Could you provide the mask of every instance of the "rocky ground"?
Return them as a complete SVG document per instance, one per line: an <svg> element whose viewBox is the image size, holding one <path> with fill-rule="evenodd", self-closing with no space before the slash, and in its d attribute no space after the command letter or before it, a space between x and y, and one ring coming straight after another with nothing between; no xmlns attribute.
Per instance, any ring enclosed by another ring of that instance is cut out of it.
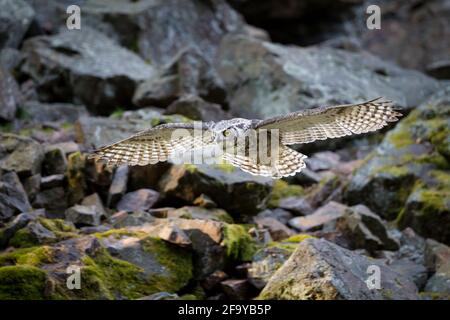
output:
<svg viewBox="0 0 450 320"><path fill-rule="evenodd" d="M450 298L450 88L448 62L450 12L443 1L377 1L388 13L384 31L365 32L358 17L364 16L364 1L249 1L123 0L112 1L82 0L82 30L65 29L66 9L72 1L0 0L0 299L446 299ZM399 123L375 134L298 146L309 155L307 169L293 178L278 180L252 176L228 165L200 166L163 163L153 166L108 168L85 157L90 150L160 123L219 120L236 116L263 118L320 105L357 102L383 95L395 101L405 115ZM70 289L66 286L69 266L81 269L81 289ZM366 282L374 265L380 270L381 289L369 289ZM268 31L249 25L246 20ZM330 14L320 15L326 7Z"/></svg>

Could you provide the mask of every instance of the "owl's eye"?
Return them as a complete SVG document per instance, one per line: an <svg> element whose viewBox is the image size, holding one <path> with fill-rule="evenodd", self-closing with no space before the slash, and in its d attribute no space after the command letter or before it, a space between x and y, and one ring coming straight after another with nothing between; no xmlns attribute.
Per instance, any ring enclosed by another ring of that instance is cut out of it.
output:
<svg viewBox="0 0 450 320"><path fill-rule="evenodd" d="M231 131L229 130L224 130L223 133L224 136L226 137L230 135L231 133Z"/></svg>

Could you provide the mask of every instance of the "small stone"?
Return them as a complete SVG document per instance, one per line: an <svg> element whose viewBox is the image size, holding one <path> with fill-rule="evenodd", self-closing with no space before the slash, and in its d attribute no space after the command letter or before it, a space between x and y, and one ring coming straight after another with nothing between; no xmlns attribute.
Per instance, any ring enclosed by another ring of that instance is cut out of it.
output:
<svg viewBox="0 0 450 320"><path fill-rule="evenodd" d="M36 174L29 177L25 178L23 185L24 188L28 196L28 198L32 203L40 190L40 186L41 180L42 178L40 174Z"/></svg>
<svg viewBox="0 0 450 320"><path fill-rule="evenodd" d="M129 168L128 166L119 166L116 170L114 174L113 179L108 192L107 206L111 208L115 206L126 192L127 188Z"/></svg>
<svg viewBox="0 0 450 320"><path fill-rule="evenodd" d="M224 292L229 299L234 300L244 300L249 298L250 289L250 285L246 279L230 279L221 282L221 286Z"/></svg>
<svg viewBox="0 0 450 320"><path fill-rule="evenodd" d="M153 216L157 218L167 218L170 212L174 211L176 209L169 207L165 207L163 208L153 208L148 210L149 213Z"/></svg>
<svg viewBox="0 0 450 320"><path fill-rule="evenodd" d="M268 228L268 229L273 240L277 241L282 240L291 236L295 234L295 232L282 223L275 219L270 217L265 217L267 218L256 218L254 219L256 224L264 228Z"/></svg>
<svg viewBox="0 0 450 320"><path fill-rule="evenodd" d="M255 218L263 218L270 217L275 219L285 225L289 223L287 222L294 217L293 216L289 211L279 208L277 208L272 210L268 209L262 211L255 216Z"/></svg>
<svg viewBox="0 0 450 320"><path fill-rule="evenodd" d="M164 225L159 231L158 234L159 238L160 238L168 242L184 247L189 247L193 244L189 238L184 231L179 228L178 226L174 225L166 224L168 225Z"/></svg>
<svg viewBox="0 0 450 320"><path fill-rule="evenodd" d="M95 206L88 206L76 205L66 210L65 215L66 219L72 222L78 226L97 226L100 224L101 216L101 212L98 211Z"/></svg>
<svg viewBox="0 0 450 320"><path fill-rule="evenodd" d="M149 209L156 203L159 198L159 193L153 190L149 189L139 189L139 190L128 193L124 195L117 205L117 209L121 211L133 212L136 211L144 211Z"/></svg>
<svg viewBox="0 0 450 320"><path fill-rule="evenodd" d="M289 197L281 199L278 206L283 209L288 210L292 212L297 215L301 215L304 216L312 214L314 210L309 202L306 198L298 197Z"/></svg>
<svg viewBox="0 0 450 320"><path fill-rule="evenodd" d="M37 217L39 215L33 212L29 212L31 213L22 213L18 215L4 227L0 233L0 248L2 248L6 247L9 241L14 235L17 231L25 227L30 221L34 221Z"/></svg>
<svg viewBox="0 0 450 320"><path fill-rule="evenodd" d="M0 133L0 144L2 148L0 152L0 169L7 171L14 171L21 177L27 177L41 172L41 166L44 155L42 145L30 138L25 137L12 134Z"/></svg>
<svg viewBox="0 0 450 320"><path fill-rule="evenodd" d="M111 230L111 227L103 225L99 225L101 226L88 226L80 228L80 233L88 235L89 234L100 233L105 232Z"/></svg>
<svg viewBox="0 0 450 320"><path fill-rule="evenodd" d="M127 218L128 214L126 211L119 211L115 213L108 218L108 222L114 226L119 224L125 220Z"/></svg>
<svg viewBox="0 0 450 320"><path fill-rule="evenodd" d="M46 150L44 155L44 159L42 165L42 174L46 176L57 174L65 174L67 167L67 162L65 154L63 150L59 148L52 148Z"/></svg>
<svg viewBox="0 0 450 320"><path fill-rule="evenodd" d="M322 227L327 223L334 221L343 215L347 207L337 202L332 201L318 209L312 214L305 217L295 217L289 221L289 225L303 232L307 231L311 231Z"/></svg>
<svg viewBox="0 0 450 320"><path fill-rule="evenodd" d="M216 270L211 274L201 281L201 285L204 290L210 291L214 290L220 283L228 278L228 276L224 271L220 270Z"/></svg>
<svg viewBox="0 0 450 320"><path fill-rule="evenodd" d="M81 205L86 206L94 206L96 209L100 214L102 218L105 218L109 216L103 205L103 203L101 199L97 193L90 194L92 195L87 196L82 200Z"/></svg>
<svg viewBox="0 0 450 320"><path fill-rule="evenodd" d="M0 171L0 221L7 220L16 214L29 211L31 208L27 195L16 173L12 172L2 173Z"/></svg>

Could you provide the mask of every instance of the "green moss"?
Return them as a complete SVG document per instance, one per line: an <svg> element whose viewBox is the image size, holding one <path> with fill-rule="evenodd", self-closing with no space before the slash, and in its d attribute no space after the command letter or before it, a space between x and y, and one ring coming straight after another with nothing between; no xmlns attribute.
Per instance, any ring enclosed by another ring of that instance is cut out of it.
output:
<svg viewBox="0 0 450 320"><path fill-rule="evenodd" d="M46 272L38 268L31 266L7 266L3 267L0 267L0 300L9 300L13 299L28 300L36 300L45 298L46 278L47 280Z"/></svg>
<svg viewBox="0 0 450 320"><path fill-rule="evenodd" d="M283 240L282 242L300 243L301 242L304 240L312 238L316 238L315 237L308 234L298 234L296 235L295 235Z"/></svg>
<svg viewBox="0 0 450 320"><path fill-rule="evenodd" d="M35 246L39 244L39 241L32 235L28 229L24 228L17 231L14 235L9 241L9 245L10 245L16 248L24 248L31 247Z"/></svg>
<svg viewBox="0 0 450 320"><path fill-rule="evenodd" d="M67 177L69 194L68 196L70 205L79 202L84 196L84 191L86 187L84 168L85 168L85 156L78 152L73 153L68 156L67 174L66 172Z"/></svg>
<svg viewBox="0 0 450 320"><path fill-rule="evenodd" d="M72 225L62 219L50 219L42 217L39 217L38 219L42 226L51 231L57 236L58 240L59 241L71 238L77 237L78 235L76 232L76 228Z"/></svg>
<svg viewBox="0 0 450 320"><path fill-rule="evenodd" d="M430 175L435 182L436 184L436 188L439 189L445 190L446 189L450 189L450 175L448 172L439 170L431 170L430 173Z"/></svg>
<svg viewBox="0 0 450 320"><path fill-rule="evenodd" d="M11 252L5 253L0 255L0 266L15 265L22 265L39 266L39 265L53 262L52 249L48 246L42 246L38 247L18 249Z"/></svg>
<svg viewBox="0 0 450 320"><path fill-rule="evenodd" d="M110 115L110 118L117 119L118 119L122 118L124 113L124 109L121 107L116 107L114 112Z"/></svg>
<svg viewBox="0 0 450 320"><path fill-rule="evenodd" d="M402 127L398 127L396 130L392 131L388 134L387 138L390 143L397 148L403 148L415 143L415 142L408 129L409 128L404 125Z"/></svg>
<svg viewBox="0 0 450 320"><path fill-rule="evenodd" d="M302 196L304 195L304 191L302 187L298 185L292 185L282 180L276 180L274 183L273 187L272 192L269 199L268 204L269 207L274 208L278 206L279 205L279 201L284 198L296 196Z"/></svg>
<svg viewBox="0 0 450 320"><path fill-rule="evenodd" d="M396 177L399 177L404 176L410 174L409 170L406 167L402 166L396 166L392 165L392 166L387 165L376 169L377 170L372 171L372 175L373 174L387 173Z"/></svg>
<svg viewBox="0 0 450 320"><path fill-rule="evenodd" d="M192 277L193 273L192 266L192 256L190 252L179 247L171 244L159 239L148 237L142 241L142 246L144 250L153 254L154 254L157 260L167 271L167 276L163 277L165 279L156 278L154 277L150 279L155 287L157 287L160 291L175 292L185 286Z"/></svg>
<svg viewBox="0 0 450 320"><path fill-rule="evenodd" d="M236 169L237 168L228 163L221 163L223 164L218 164L214 165L214 169L215 168L222 171L226 173L231 173L235 171Z"/></svg>
<svg viewBox="0 0 450 320"><path fill-rule="evenodd" d="M119 239L123 237L131 237L142 238L146 236L146 233L141 231L132 231L125 228L121 229L113 229L103 232L99 233L95 233L93 234L96 238L101 239L112 237L116 239Z"/></svg>
<svg viewBox="0 0 450 320"><path fill-rule="evenodd" d="M197 167L193 164L185 164L184 167L187 171L191 173L195 173L197 171Z"/></svg>
<svg viewBox="0 0 450 320"><path fill-rule="evenodd" d="M224 235L222 245L225 245L227 255L230 259L238 261L250 261L257 249L256 241L249 235L248 230L248 226L236 224L225 224L223 232Z"/></svg>

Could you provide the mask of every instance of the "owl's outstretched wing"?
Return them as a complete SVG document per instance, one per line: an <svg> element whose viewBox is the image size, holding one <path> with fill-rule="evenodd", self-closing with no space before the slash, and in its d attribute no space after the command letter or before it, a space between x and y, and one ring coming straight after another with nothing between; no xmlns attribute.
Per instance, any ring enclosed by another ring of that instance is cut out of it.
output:
<svg viewBox="0 0 450 320"><path fill-rule="evenodd" d="M169 124L163 124L147 130L142 131L130 137L110 145L104 146L94 151L89 157L98 160L103 160L109 165L143 165L154 164L161 161L165 161L176 152L182 152L187 151L213 143L213 132L209 130L211 123L202 123L199 125L179 123L171 123ZM198 133L193 130L200 130Z"/></svg>
<svg viewBox="0 0 450 320"><path fill-rule="evenodd" d="M281 142L286 145L309 143L318 140L324 140L330 138L335 138L355 134L365 133L378 130L385 126L390 122L397 121L401 113L394 111L393 102L380 98L357 104L343 105L305 110L265 120L255 124L254 129L280 129Z"/></svg>

